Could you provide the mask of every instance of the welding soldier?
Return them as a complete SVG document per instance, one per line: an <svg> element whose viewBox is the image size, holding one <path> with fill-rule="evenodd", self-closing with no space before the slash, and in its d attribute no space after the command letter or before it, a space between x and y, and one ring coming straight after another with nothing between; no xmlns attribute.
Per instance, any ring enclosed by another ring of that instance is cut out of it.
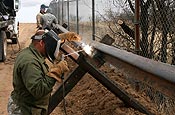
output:
<svg viewBox="0 0 175 115"><path fill-rule="evenodd" d="M46 28L53 29L53 24L58 24L58 20L57 19L52 13L52 9L50 8L48 8L45 14L41 16L41 17L40 21L43 29Z"/></svg>
<svg viewBox="0 0 175 115"><path fill-rule="evenodd" d="M40 23L41 17L41 16L45 14L46 7L47 8L49 7L43 4L40 6L40 11L36 16L37 26L38 30L40 28L42 28L41 21Z"/></svg>
<svg viewBox="0 0 175 115"><path fill-rule="evenodd" d="M14 89L11 94L9 99L8 106L8 111L9 115L46 115L51 94L52 89L56 81L61 81L61 75L69 70L68 67L67 62L63 60L54 65L53 67L49 68L45 61L46 57L47 58L52 62L57 58L59 51L61 40L62 38L65 39L65 35L70 42L73 38L66 36L66 32L60 37L52 30L37 30L36 34L31 37L32 41L32 43L26 48L21 51L18 55L15 61L13 72L13 87Z"/></svg>

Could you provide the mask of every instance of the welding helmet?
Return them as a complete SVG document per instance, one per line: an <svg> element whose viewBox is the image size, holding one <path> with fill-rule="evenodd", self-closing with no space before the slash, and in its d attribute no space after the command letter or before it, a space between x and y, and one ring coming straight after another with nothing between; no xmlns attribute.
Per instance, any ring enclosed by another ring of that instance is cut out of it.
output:
<svg viewBox="0 0 175 115"><path fill-rule="evenodd" d="M44 41L45 45L46 55L48 59L52 62L56 59L59 53L60 46L61 42L61 40L56 33L52 30L48 30L46 29L44 34L42 36L42 40Z"/></svg>

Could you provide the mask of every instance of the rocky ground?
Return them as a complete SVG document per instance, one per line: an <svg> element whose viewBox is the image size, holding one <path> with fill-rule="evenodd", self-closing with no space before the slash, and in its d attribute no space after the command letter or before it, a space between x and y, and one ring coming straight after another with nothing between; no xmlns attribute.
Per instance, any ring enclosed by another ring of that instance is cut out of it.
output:
<svg viewBox="0 0 175 115"><path fill-rule="evenodd" d="M70 115L141 115L144 114L130 107L126 107L125 105L120 99L110 92L91 76L87 73L65 98L66 100L66 106L67 114ZM36 30L36 24L27 23L25 24L20 24L19 45L9 45L8 48L7 60L4 62L0 63L0 82L1 80L0 87L0 115L7 115L7 111L6 109L9 95L12 90L12 73L14 61L17 54L19 50L24 48L28 46L30 42L30 38L34 33ZM99 69L105 72L105 73L112 78L124 88L133 95L136 99L141 100L142 104L146 106L151 111L152 111L157 114L156 111L155 106L151 103L149 99L146 98L144 94L140 94L133 89L128 85L126 80L123 78L122 73L115 69L111 69L109 65L110 64L106 64ZM64 104L60 103L51 114L54 115L63 115L64 111L63 110L63 105ZM67 60L71 69L73 69L74 68L76 64L72 61L69 59Z"/></svg>

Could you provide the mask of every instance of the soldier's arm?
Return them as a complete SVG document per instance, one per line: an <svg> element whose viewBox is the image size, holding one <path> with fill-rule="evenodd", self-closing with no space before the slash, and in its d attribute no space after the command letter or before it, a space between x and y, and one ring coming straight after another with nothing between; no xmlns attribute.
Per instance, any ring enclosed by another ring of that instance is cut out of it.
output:
<svg viewBox="0 0 175 115"><path fill-rule="evenodd" d="M56 24L58 24L58 21L56 17L54 15L54 20L52 21Z"/></svg>
<svg viewBox="0 0 175 115"><path fill-rule="evenodd" d="M55 79L48 77L44 71L41 69L43 69L40 64L35 62L36 61L31 61L33 62L28 62L24 64L25 66L23 67L21 72L23 81L26 87L31 94L37 99L42 97L50 93L51 92L54 85L56 81Z"/></svg>
<svg viewBox="0 0 175 115"><path fill-rule="evenodd" d="M41 14L37 14L36 18L37 22L37 27L41 27L41 19L42 15Z"/></svg>

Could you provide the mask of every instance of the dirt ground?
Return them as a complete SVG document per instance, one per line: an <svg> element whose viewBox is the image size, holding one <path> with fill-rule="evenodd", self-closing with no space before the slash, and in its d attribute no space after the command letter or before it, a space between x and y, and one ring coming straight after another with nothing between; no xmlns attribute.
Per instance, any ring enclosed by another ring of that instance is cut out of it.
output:
<svg viewBox="0 0 175 115"><path fill-rule="evenodd" d="M21 49L24 48L30 42L30 38L31 34L33 34L35 30L32 28L34 28L34 24L25 24L25 26L24 26L20 24L20 28L19 33L20 31L20 37L19 39L20 45L8 45L7 54L7 60L5 62L1 62L0 65L0 82L1 80L0 87L0 115L7 115L7 104L9 95L13 88L12 87L12 77L13 67L14 61L16 56L19 51L20 47ZM29 29L26 29L27 28Z"/></svg>
<svg viewBox="0 0 175 115"><path fill-rule="evenodd" d="M67 114L70 115L142 115L142 113L129 107L126 107L124 103L117 97L110 92L91 76L87 73L80 81L66 97L65 96L66 102L66 106ZM9 45L8 48L8 54L7 59L4 63L0 63L0 82L1 80L0 87L0 115L7 115L7 111L6 109L9 95L13 88L12 87L12 74L14 61L17 54L19 50L19 46L17 45ZM19 32L20 32L19 36L20 48L22 49L30 44L30 37L32 36L36 29L36 25L27 23L28 24L22 24L21 22ZM136 95L133 90L129 88L129 85L125 84L126 82L122 79L122 75L120 72L116 71L113 69L108 69L110 65L106 64L100 69L108 75L114 78L115 78L115 80L119 82L128 90L135 96L135 98L141 99L145 97L143 96L145 95ZM61 102L57 107L51 114L52 115L63 115L63 107ZM149 108L149 109L155 113L156 113L154 107L149 100L145 99L144 99L143 104ZM74 67L74 62L69 61L71 62L68 62L73 69Z"/></svg>

